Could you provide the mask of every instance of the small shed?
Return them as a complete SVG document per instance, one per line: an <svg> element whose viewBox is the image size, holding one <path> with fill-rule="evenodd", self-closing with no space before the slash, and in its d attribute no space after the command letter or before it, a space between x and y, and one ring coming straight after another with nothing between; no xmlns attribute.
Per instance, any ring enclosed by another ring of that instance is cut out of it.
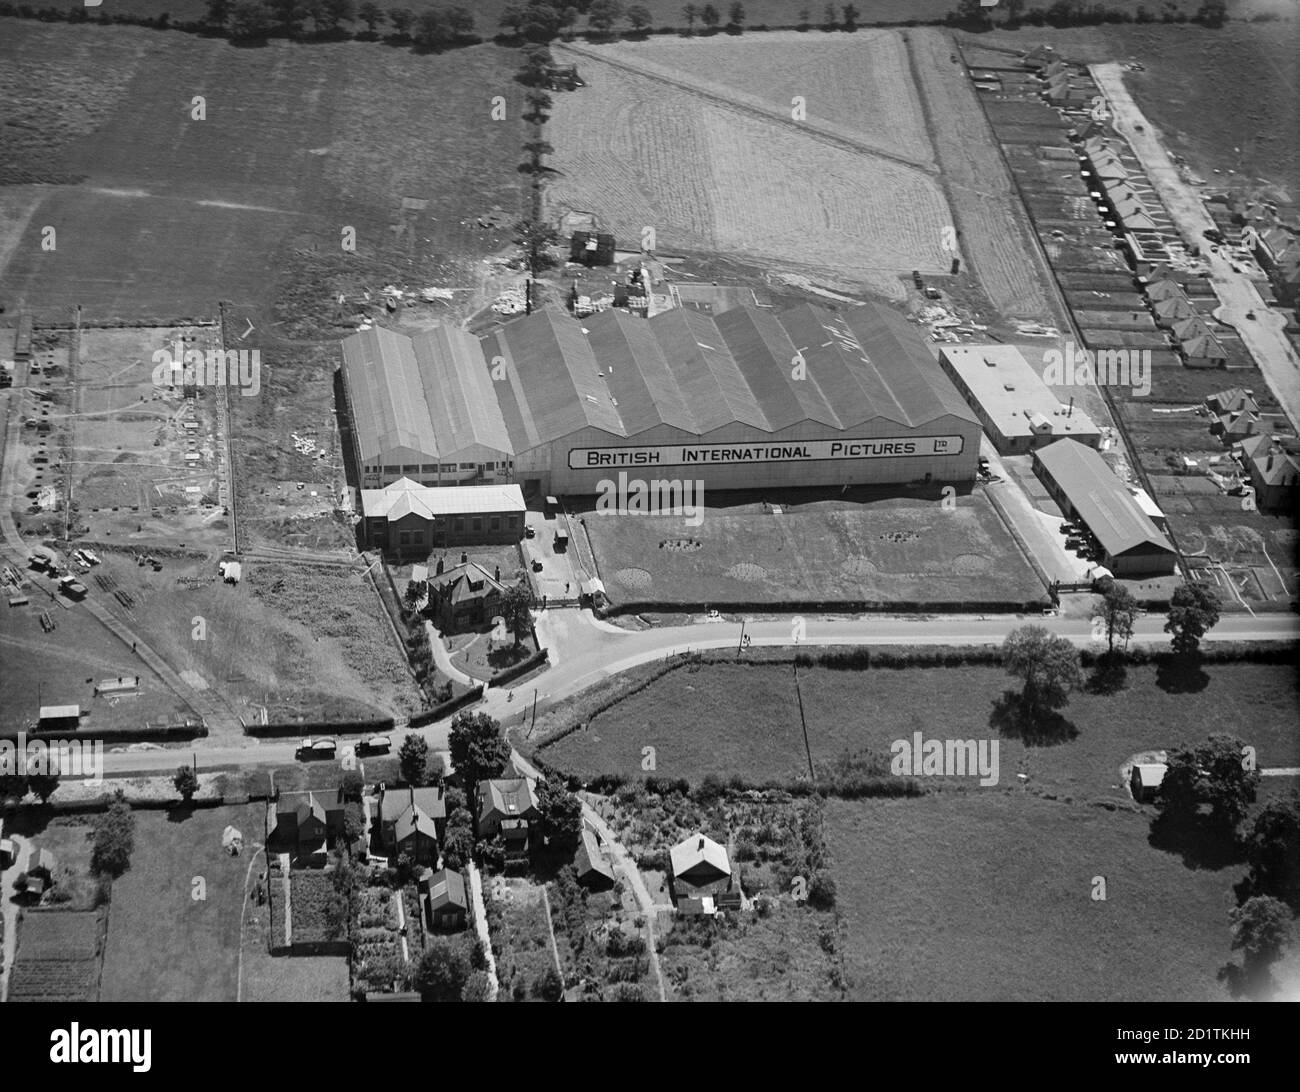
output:
<svg viewBox="0 0 1300 1092"><path fill-rule="evenodd" d="M468 901L464 879L460 872L442 868L428 877L428 893L426 897L426 913L431 929L453 931L465 928L468 916Z"/></svg>
<svg viewBox="0 0 1300 1092"><path fill-rule="evenodd" d="M1167 771L1167 763L1135 763L1130 778L1130 787L1134 800L1139 803L1153 803Z"/></svg>
<svg viewBox="0 0 1300 1092"><path fill-rule="evenodd" d="M44 733L65 731L76 732L79 727L81 712L79 705L71 704L69 705L45 706L40 707L39 713L38 732Z"/></svg>

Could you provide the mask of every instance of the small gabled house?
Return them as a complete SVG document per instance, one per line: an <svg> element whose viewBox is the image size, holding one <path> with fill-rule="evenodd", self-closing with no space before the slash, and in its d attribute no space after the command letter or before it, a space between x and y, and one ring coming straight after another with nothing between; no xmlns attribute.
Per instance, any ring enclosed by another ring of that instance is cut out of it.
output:
<svg viewBox="0 0 1300 1092"><path fill-rule="evenodd" d="M1262 431L1241 441L1237 448L1249 474L1258 508L1265 511L1294 510L1300 497L1300 440L1289 436L1277 436Z"/></svg>
<svg viewBox="0 0 1300 1092"><path fill-rule="evenodd" d="M680 899L686 897L716 896L731 890L733 879L732 866L725 847L698 831L672 847L670 852L671 879L674 896Z"/></svg>
<svg viewBox="0 0 1300 1092"><path fill-rule="evenodd" d="M606 890L615 884L615 876L598 834L584 823L574 858L574 867L578 881L586 887L596 890Z"/></svg>
<svg viewBox="0 0 1300 1092"><path fill-rule="evenodd" d="M330 790L281 793L273 806L268 844L274 851L289 852L301 857L325 854L332 842L344 835L345 804L339 787Z"/></svg>
<svg viewBox="0 0 1300 1092"><path fill-rule="evenodd" d="M1140 803L1153 803L1167 771L1167 765L1163 763L1134 763L1130 778L1130 787L1134 801Z"/></svg>
<svg viewBox="0 0 1300 1092"><path fill-rule="evenodd" d="M489 624L498 613L507 587L475 562L464 562L429 578L428 587L428 608L439 628L445 632L456 632Z"/></svg>
<svg viewBox="0 0 1300 1092"><path fill-rule="evenodd" d="M464 879L461 872L445 869L427 873L420 880L426 920L430 929L442 931L455 931L465 928L469 917L469 902Z"/></svg>

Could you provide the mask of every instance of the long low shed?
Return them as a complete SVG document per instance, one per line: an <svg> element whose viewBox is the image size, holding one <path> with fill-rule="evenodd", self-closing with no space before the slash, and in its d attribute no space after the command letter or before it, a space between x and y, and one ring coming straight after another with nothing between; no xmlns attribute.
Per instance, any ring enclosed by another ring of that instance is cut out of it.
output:
<svg viewBox="0 0 1300 1092"><path fill-rule="evenodd" d="M1067 516L1081 520L1100 544L1104 553L1103 563L1116 577L1135 577L1172 574L1176 569L1177 555L1169 539L1154 523L1128 488L1111 470L1097 451L1069 439L1064 439L1034 452L1034 470Z"/></svg>

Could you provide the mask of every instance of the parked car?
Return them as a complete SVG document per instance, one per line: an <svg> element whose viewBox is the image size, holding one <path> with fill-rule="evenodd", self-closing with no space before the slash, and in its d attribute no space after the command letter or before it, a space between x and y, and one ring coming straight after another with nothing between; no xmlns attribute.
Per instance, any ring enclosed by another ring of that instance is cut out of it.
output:
<svg viewBox="0 0 1300 1092"><path fill-rule="evenodd" d="M357 749L359 754L378 754L387 753L391 748L391 737L376 735L360 741Z"/></svg>
<svg viewBox="0 0 1300 1092"><path fill-rule="evenodd" d="M296 755L300 760L323 759L334 759L337 754L337 742L332 739L319 739L313 740L308 738L301 741Z"/></svg>

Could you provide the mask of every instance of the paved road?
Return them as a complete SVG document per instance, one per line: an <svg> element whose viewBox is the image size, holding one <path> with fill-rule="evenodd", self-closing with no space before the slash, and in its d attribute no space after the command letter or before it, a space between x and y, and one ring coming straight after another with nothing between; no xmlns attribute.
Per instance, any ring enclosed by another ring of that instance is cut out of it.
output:
<svg viewBox="0 0 1300 1092"><path fill-rule="evenodd" d="M513 725L527 716L535 690L540 704L549 704L571 696L609 676L677 652L738 647L742 627L739 619L707 622L629 632L575 608L542 611L536 620L540 642L551 651L551 666L545 672L521 683L515 690L490 689L485 699L473 708ZM904 645L996 645L1016 626L1031 620L1085 648L1093 643L1090 619L1079 617L1030 617L1022 615L900 617L869 615L851 618L808 616L802 619L785 617L754 620L743 627L753 646ZM203 740L177 748L105 754L105 771L109 774L170 772L193 752L201 769L294 763L297 740L261 741L245 738L237 746ZM1300 618L1291 613L1258 616L1228 615L1206 636L1207 643L1230 641L1300 640ZM1169 637L1163 632L1164 616L1153 615L1138 620L1132 644L1166 647ZM446 752L450 719L417 730L435 751ZM802 620L804 631L796 642L794 628Z"/></svg>
<svg viewBox="0 0 1300 1092"><path fill-rule="evenodd" d="M1300 422L1300 359L1284 334L1285 319L1281 312L1268 309L1248 275L1234 271L1226 254L1209 252L1202 232L1215 226L1204 205L1199 192L1185 181L1161 143L1158 132L1136 106L1122 80L1122 67L1115 62L1089 67L1112 112L1114 128L1128 141L1187 244L1201 247L1222 305L1215 314L1224 322L1235 327L1267 379L1268 384L1292 422ZM1254 311L1256 319L1246 319L1246 313Z"/></svg>

